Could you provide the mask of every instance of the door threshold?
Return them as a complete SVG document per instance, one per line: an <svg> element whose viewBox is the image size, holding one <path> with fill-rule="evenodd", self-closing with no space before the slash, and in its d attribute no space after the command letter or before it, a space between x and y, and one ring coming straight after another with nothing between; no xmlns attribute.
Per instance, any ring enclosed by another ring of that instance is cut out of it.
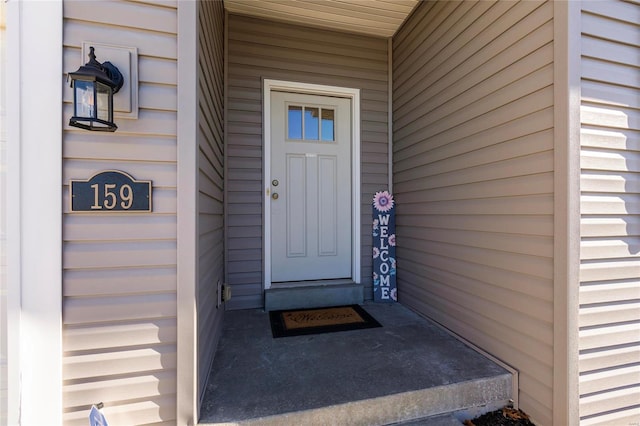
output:
<svg viewBox="0 0 640 426"><path fill-rule="evenodd" d="M308 287L329 286L333 286L355 284L355 282L351 279L346 278L342 279L333 279L313 280L301 281L279 282L271 282L271 289L284 289L289 288Z"/></svg>
<svg viewBox="0 0 640 426"><path fill-rule="evenodd" d="M311 308L346 305L360 304L364 301L363 294L363 284L357 284L351 279L328 279L326 280L316 280L278 283L265 291L265 310L269 311L278 310Z"/></svg>

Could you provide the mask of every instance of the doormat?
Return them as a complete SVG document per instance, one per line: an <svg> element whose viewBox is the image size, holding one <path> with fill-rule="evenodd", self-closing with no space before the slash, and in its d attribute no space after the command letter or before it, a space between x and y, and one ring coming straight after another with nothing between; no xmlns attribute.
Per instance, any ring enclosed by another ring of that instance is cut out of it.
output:
<svg viewBox="0 0 640 426"><path fill-rule="evenodd" d="M334 307L290 310L270 311L270 318L273 338L325 333L381 327L381 324L377 321L359 305L350 305Z"/></svg>

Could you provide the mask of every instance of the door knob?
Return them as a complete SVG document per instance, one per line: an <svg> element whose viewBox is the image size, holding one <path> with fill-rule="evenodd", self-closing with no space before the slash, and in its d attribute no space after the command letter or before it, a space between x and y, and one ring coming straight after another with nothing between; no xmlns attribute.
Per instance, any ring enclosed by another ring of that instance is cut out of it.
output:
<svg viewBox="0 0 640 426"><path fill-rule="evenodd" d="M274 192L272 195L272 198L275 200L277 200L279 197L278 193Z"/></svg>

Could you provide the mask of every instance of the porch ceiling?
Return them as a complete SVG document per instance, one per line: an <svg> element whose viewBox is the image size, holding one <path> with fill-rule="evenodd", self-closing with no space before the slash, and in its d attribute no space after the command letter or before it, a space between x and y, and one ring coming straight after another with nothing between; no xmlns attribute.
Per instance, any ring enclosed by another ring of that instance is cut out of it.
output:
<svg viewBox="0 0 640 426"><path fill-rule="evenodd" d="M380 37L391 37L398 29L420 0L224 0L225 8L231 13L246 15L330 29L357 33Z"/></svg>

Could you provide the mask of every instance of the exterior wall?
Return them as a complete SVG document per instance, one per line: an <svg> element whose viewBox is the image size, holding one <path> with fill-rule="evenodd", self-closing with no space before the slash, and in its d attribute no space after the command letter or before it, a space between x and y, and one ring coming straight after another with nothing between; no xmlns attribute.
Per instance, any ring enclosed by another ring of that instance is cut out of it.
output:
<svg viewBox="0 0 640 426"><path fill-rule="evenodd" d="M197 299L198 329L198 382L199 398L202 395L216 347L223 316L224 307L217 308L217 282L224 282L224 215L223 198L224 184L223 110L224 106L223 91L224 11L222 2L201 2L199 12L199 101L198 152L199 174L198 178L199 194L199 245L199 266Z"/></svg>
<svg viewBox="0 0 640 426"><path fill-rule="evenodd" d="M233 297L228 306L235 309L263 307L262 237L263 233L262 130L262 78L357 88L361 89L361 123L362 281L365 286L365 298L372 298L371 270L370 202L374 192L388 188L388 129L387 125L388 97L387 40L279 23L234 15L229 16L228 92L227 167L226 184L227 218L226 229L227 265L227 282L233 286Z"/></svg>
<svg viewBox="0 0 640 426"><path fill-rule="evenodd" d="M579 324L580 328L580 416L582 425L625 425L637 423L640 418L640 227L640 46L640 7L636 4L621 2L588 2L582 2L581 165L581 272Z"/></svg>
<svg viewBox="0 0 640 426"><path fill-rule="evenodd" d="M64 82L63 133L63 351L63 388L64 424L85 426L90 405L103 401L108 422L115 424L174 424L176 416L176 177L177 67L177 12L175 3L107 2L66 1L64 5L64 71L75 71L87 58L81 58L80 47L84 40L137 47L139 70L139 115L137 120L115 119L119 127L116 133L108 134L69 128L67 124L72 111L72 92ZM118 169L131 173L135 178L153 180L153 212L140 214L95 214L69 213L69 178L90 178L96 171Z"/></svg>
<svg viewBox="0 0 640 426"><path fill-rule="evenodd" d="M394 189L397 204L397 224L398 294L401 302L429 316L520 371L519 405L541 425L551 424L553 388L553 226L554 222L553 79L553 2L423 2L393 39Z"/></svg>

